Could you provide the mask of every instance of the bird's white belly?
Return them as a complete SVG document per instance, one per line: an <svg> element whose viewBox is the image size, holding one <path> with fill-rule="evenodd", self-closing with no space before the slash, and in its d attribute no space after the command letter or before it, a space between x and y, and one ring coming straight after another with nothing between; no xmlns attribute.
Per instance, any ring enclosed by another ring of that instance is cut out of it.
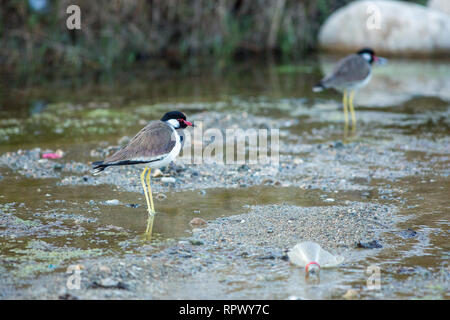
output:
<svg viewBox="0 0 450 320"><path fill-rule="evenodd" d="M351 85L350 89L356 90L365 87L370 81L372 76L372 72L369 73L369 74L363 81L357 82Z"/></svg>
<svg viewBox="0 0 450 320"><path fill-rule="evenodd" d="M163 167L168 165L177 157L181 150L181 143L179 134L177 133L175 129L174 130L175 140L176 140L174 148L171 151L168 155L161 160L159 161L151 162L147 164L146 165L150 168L158 168Z"/></svg>

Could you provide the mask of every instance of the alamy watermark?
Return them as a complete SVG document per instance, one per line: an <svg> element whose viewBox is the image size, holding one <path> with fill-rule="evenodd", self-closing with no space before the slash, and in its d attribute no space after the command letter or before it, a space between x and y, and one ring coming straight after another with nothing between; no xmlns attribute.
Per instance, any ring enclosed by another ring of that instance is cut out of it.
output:
<svg viewBox="0 0 450 320"><path fill-rule="evenodd" d="M367 279L366 286L367 284L367 290L381 290L381 270L379 266L373 265L371 265L367 267L366 272L369 276Z"/></svg>
<svg viewBox="0 0 450 320"><path fill-rule="evenodd" d="M203 121L196 121L193 130L184 130L184 144L180 158L184 163L195 164L211 163L222 164L264 164L279 165L279 159L280 143L279 138L280 134L279 129L259 129L251 128L246 130L239 128L227 128L222 130L218 128L210 128L203 130Z"/></svg>
<svg viewBox="0 0 450 320"><path fill-rule="evenodd" d="M366 23L366 26L368 30L380 30L381 28L382 17L381 12L379 8L376 4L372 3L369 3L366 8L366 12L368 16Z"/></svg>
<svg viewBox="0 0 450 320"><path fill-rule="evenodd" d="M80 30L81 28L81 10L79 6L77 5L69 5L66 10L66 13L70 15L66 18L66 25L69 30Z"/></svg>
<svg viewBox="0 0 450 320"><path fill-rule="evenodd" d="M66 273L71 275L67 278L66 284L67 288L72 290L74 289L79 290L81 287L81 269L82 269L80 265L71 265L67 267Z"/></svg>

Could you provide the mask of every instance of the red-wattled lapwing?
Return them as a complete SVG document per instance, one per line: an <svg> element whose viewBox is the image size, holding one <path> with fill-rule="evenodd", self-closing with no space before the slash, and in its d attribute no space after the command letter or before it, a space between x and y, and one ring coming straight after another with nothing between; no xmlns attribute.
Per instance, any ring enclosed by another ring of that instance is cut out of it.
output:
<svg viewBox="0 0 450 320"><path fill-rule="evenodd" d="M313 89L314 92L319 92L327 88L334 88L343 91L343 104L346 128L348 125L348 113L347 109L349 105L352 118L353 130L355 129L356 123L356 119L354 111L353 101L356 90L360 89L368 84L372 75L372 63L383 64L387 62L386 58L377 57L372 49L368 48L364 48L355 54L352 54L340 60L332 73L321 80Z"/></svg>
<svg viewBox="0 0 450 320"><path fill-rule="evenodd" d="M194 126L191 122L187 121L185 115L178 111L172 111L165 114L160 121L150 121L135 137L130 140L128 144L103 161L93 162L93 174L97 174L104 170L110 166L135 165L145 165L141 177L141 181L147 204L149 215L151 219L155 213L150 183L151 168L159 168L167 165L174 160L181 150L184 142L184 136L182 130L189 126ZM150 222L147 228L147 234L151 229ZM147 184L145 182L145 176Z"/></svg>

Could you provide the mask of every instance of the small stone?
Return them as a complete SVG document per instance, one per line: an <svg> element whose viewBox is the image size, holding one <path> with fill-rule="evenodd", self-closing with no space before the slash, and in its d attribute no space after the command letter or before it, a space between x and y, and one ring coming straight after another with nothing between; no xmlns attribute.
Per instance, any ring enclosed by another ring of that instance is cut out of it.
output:
<svg viewBox="0 0 450 320"><path fill-rule="evenodd" d="M192 225L205 225L207 222L204 220L200 218L196 217L194 218L190 221L191 226Z"/></svg>
<svg viewBox="0 0 450 320"><path fill-rule="evenodd" d="M80 298L76 296L69 293L65 293L60 295L59 294L58 299L63 300L77 300Z"/></svg>
<svg viewBox="0 0 450 320"><path fill-rule="evenodd" d="M119 205L120 203L121 202L117 199L111 199L113 200L109 200L105 201L105 204L108 205Z"/></svg>
<svg viewBox="0 0 450 320"><path fill-rule="evenodd" d="M107 266L102 265L100 266L99 267L99 271L110 273L111 271L111 269Z"/></svg>
<svg viewBox="0 0 450 320"><path fill-rule="evenodd" d="M348 300L352 300L357 298L358 297L358 293L357 291L353 289L350 289L341 297Z"/></svg>
<svg viewBox="0 0 450 320"><path fill-rule="evenodd" d="M323 201L325 202L333 202L336 200L332 198L328 198Z"/></svg>
<svg viewBox="0 0 450 320"><path fill-rule="evenodd" d="M417 232L409 228L406 230L404 230L400 232L401 237L405 239L412 238L416 236L417 236Z"/></svg>
<svg viewBox="0 0 450 320"><path fill-rule="evenodd" d="M162 177L163 175L162 171L160 169L156 169L153 174L152 176L155 178Z"/></svg>
<svg viewBox="0 0 450 320"><path fill-rule="evenodd" d="M132 204L126 204L126 206L132 208L136 208L140 207L140 204L136 204L130 203Z"/></svg>
<svg viewBox="0 0 450 320"><path fill-rule="evenodd" d="M416 269L413 267L402 267L398 268L396 272L399 274L411 274L416 272Z"/></svg>
<svg viewBox="0 0 450 320"><path fill-rule="evenodd" d="M248 171L249 170L249 166L244 164L245 165L241 165L238 169L239 173L240 172Z"/></svg>
<svg viewBox="0 0 450 320"><path fill-rule="evenodd" d="M366 243L364 242L358 242L356 245L357 248L371 249L378 248L382 248L382 246L379 242L378 240L373 240L371 241Z"/></svg>
<svg viewBox="0 0 450 320"><path fill-rule="evenodd" d="M167 196L163 193L159 193L154 197L158 200L161 201L167 198Z"/></svg>
<svg viewBox="0 0 450 320"><path fill-rule="evenodd" d="M56 150L55 154L59 156L60 158L64 156L64 152L60 149Z"/></svg>
<svg viewBox="0 0 450 320"><path fill-rule="evenodd" d="M120 282L111 278L100 279L100 284L101 286L106 288L111 287L117 287L119 283Z"/></svg>
<svg viewBox="0 0 450 320"><path fill-rule="evenodd" d="M334 143L334 148L342 148L344 146L342 142L340 141L338 141Z"/></svg>
<svg viewBox="0 0 450 320"><path fill-rule="evenodd" d="M193 245L198 246L203 245L203 242L199 240L189 240L189 242Z"/></svg>
<svg viewBox="0 0 450 320"><path fill-rule="evenodd" d="M172 177L163 177L162 179L161 177L161 182L166 183L175 183L176 181L176 179Z"/></svg>

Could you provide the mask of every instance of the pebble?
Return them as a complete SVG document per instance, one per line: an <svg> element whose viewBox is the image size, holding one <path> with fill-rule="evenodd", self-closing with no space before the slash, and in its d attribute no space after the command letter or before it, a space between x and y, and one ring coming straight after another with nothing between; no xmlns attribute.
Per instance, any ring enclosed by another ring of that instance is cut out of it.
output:
<svg viewBox="0 0 450 320"><path fill-rule="evenodd" d="M59 294L58 299L63 300L79 300L79 297L71 294L69 293L65 293L60 295Z"/></svg>
<svg viewBox="0 0 450 320"><path fill-rule="evenodd" d="M99 271L110 273L111 271L111 270L108 266L102 265L100 266L99 267Z"/></svg>
<svg viewBox="0 0 450 320"><path fill-rule="evenodd" d="M350 289L341 297L347 300L352 300L357 298L358 297L358 293L357 291L353 289Z"/></svg>
<svg viewBox="0 0 450 320"><path fill-rule="evenodd" d="M405 239L412 238L416 236L417 236L417 232L409 228L407 230L403 230L400 232L400 236Z"/></svg>
<svg viewBox="0 0 450 320"><path fill-rule="evenodd" d="M190 240L189 242L193 245L198 246L205 244L201 241L199 240Z"/></svg>
<svg viewBox="0 0 450 320"><path fill-rule="evenodd" d="M382 246L379 242L378 240L373 240L369 242L358 242L356 245L357 248L371 249L378 248L382 248Z"/></svg>
<svg viewBox="0 0 450 320"><path fill-rule="evenodd" d="M163 175L162 171L160 169L156 169L153 174L152 176L155 178L162 177Z"/></svg>
<svg viewBox="0 0 450 320"><path fill-rule="evenodd" d="M100 279L100 285L104 287L117 287L120 281L114 280L111 278Z"/></svg>
<svg viewBox="0 0 450 320"><path fill-rule="evenodd" d="M192 225L205 225L207 222L204 220L200 218L196 217L194 218L190 221L191 226Z"/></svg>
<svg viewBox="0 0 450 320"><path fill-rule="evenodd" d="M176 179L172 177L163 177L162 179L161 177L161 182L166 183L175 183L176 181Z"/></svg>
<svg viewBox="0 0 450 320"><path fill-rule="evenodd" d="M163 193L158 193L155 197L156 199L160 201L165 199L168 197Z"/></svg>
<svg viewBox="0 0 450 320"><path fill-rule="evenodd" d="M104 288L108 289L110 288L123 289L128 290L128 286L124 283L120 281L112 279L113 278L103 278L105 279L101 279L99 282L95 281L92 283L91 287L96 288Z"/></svg>
<svg viewBox="0 0 450 320"><path fill-rule="evenodd" d="M120 203L121 202L117 199L114 199L110 200L106 200L105 203L107 205L119 205Z"/></svg>
<svg viewBox="0 0 450 320"><path fill-rule="evenodd" d="M140 204L136 204L130 203L132 204L128 204L125 206L132 208L136 208L140 207Z"/></svg>

